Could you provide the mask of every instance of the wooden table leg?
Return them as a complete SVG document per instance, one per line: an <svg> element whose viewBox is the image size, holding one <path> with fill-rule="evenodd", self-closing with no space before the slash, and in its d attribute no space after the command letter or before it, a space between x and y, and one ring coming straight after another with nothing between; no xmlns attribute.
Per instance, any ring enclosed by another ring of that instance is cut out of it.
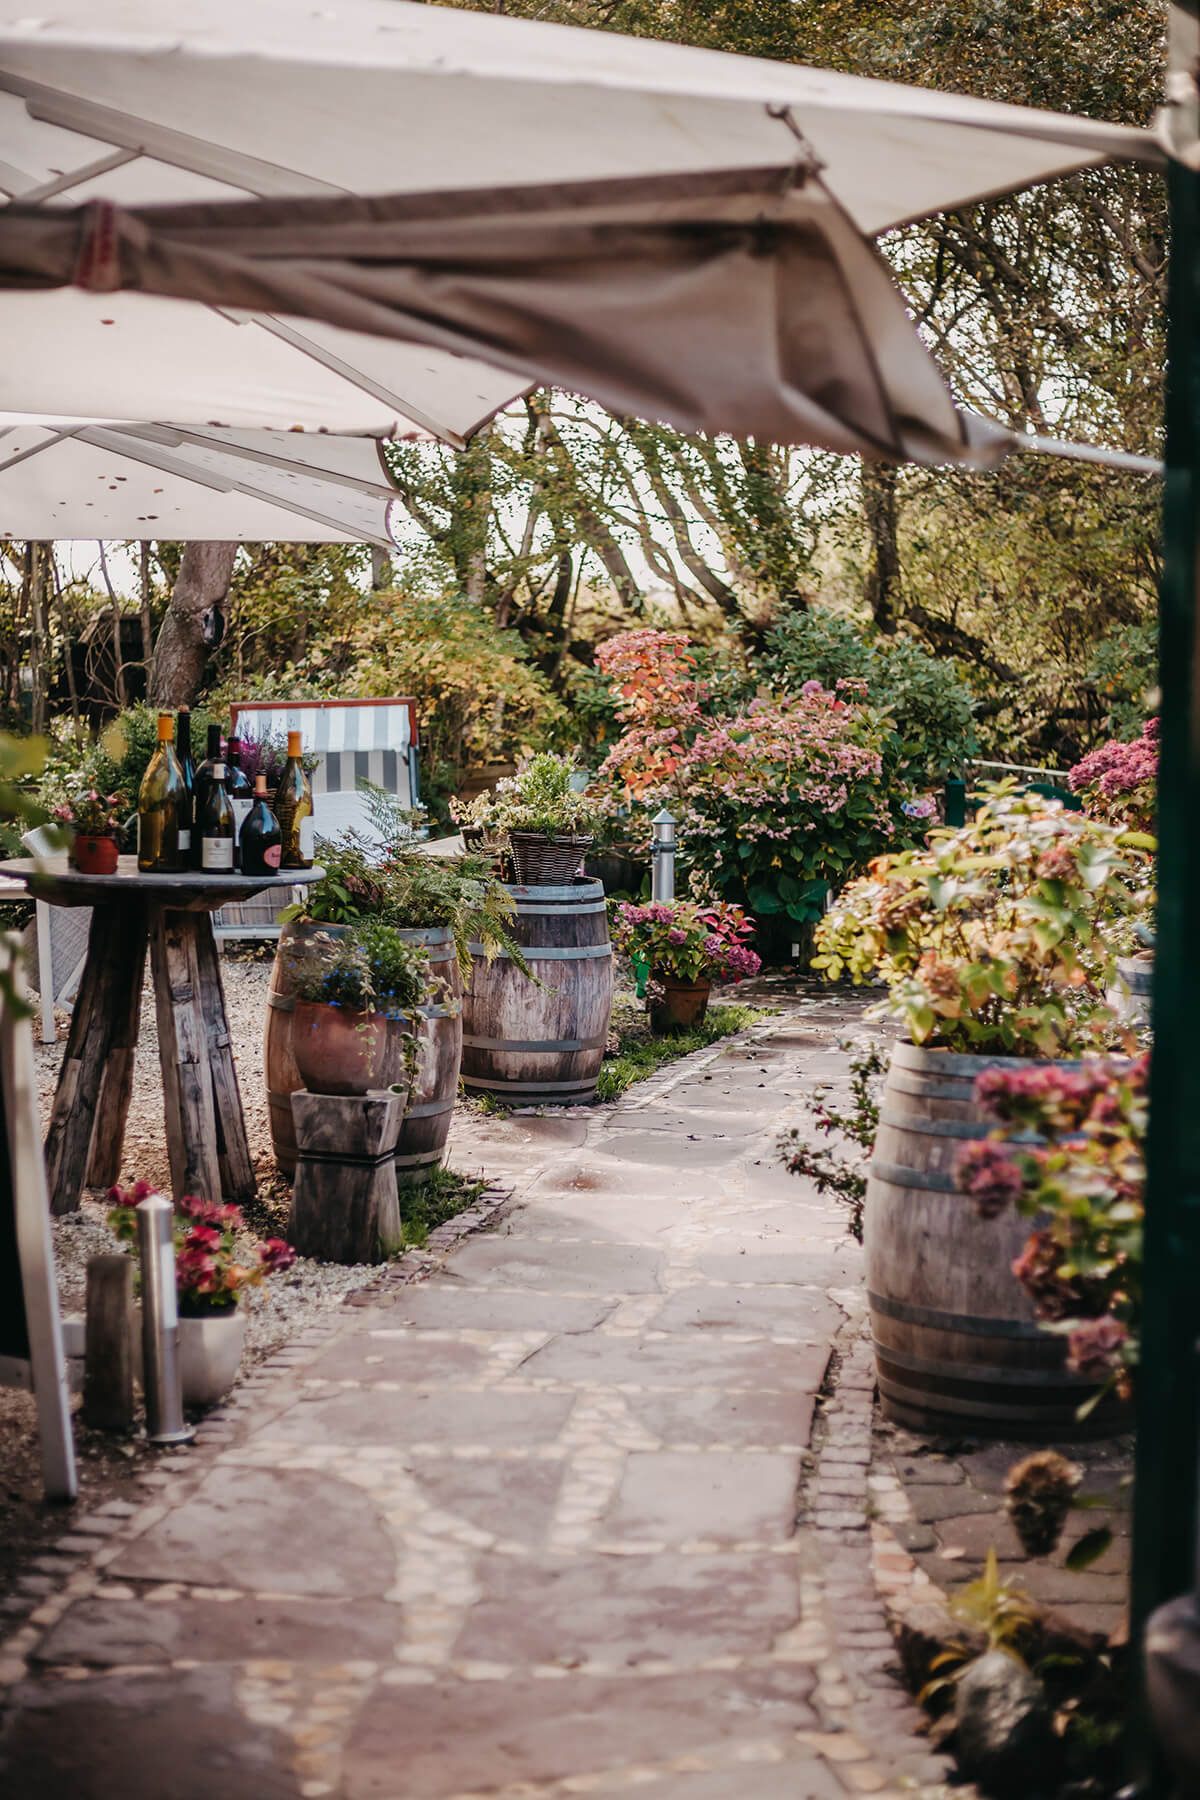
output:
<svg viewBox="0 0 1200 1800"><path fill-rule="evenodd" d="M253 1199L256 1191L256 1182L249 1148L226 1011L218 951L209 912L197 916L197 948L202 1010L204 1015L212 1079L219 1162L223 1195L237 1201Z"/></svg>
<svg viewBox="0 0 1200 1800"><path fill-rule="evenodd" d="M178 912L154 903L151 916L150 943L165 1104L166 1131L174 1200L191 1193L212 1201L221 1197L221 1179L217 1150L217 1134L207 1028L202 1005L203 985L198 944L201 922L212 934L207 914Z"/></svg>
<svg viewBox="0 0 1200 1800"><path fill-rule="evenodd" d="M108 1188L118 1181L121 1169L124 1134L131 1099L136 1049L139 1037L147 941L146 906L141 898L132 898L124 904L137 911L140 947L134 950L135 969L129 983L125 1005L115 1008L88 1167L87 1182L90 1187Z"/></svg>
<svg viewBox="0 0 1200 1800"><path fill-rule="evenodd" d="M73 1011L67 1046L58 1081L45 1148L52 1213L59 1215L76 1210L87 1175L94 1137L100 1136L102 1147L98 1160L110 1168L114 1155L119 1166L144 973L146 942L146 910L140 899L131 898L93 909L86 965Z"/></svg>

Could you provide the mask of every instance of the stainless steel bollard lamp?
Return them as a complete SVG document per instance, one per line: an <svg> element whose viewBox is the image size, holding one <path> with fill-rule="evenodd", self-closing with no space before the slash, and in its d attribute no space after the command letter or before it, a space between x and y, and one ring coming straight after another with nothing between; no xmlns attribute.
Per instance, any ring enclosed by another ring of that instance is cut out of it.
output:
<svg viewBox="0 0 1200 1800"><path fill-rule="evenodd" d="M182 1400L172 1203L159 1194L151 1194L137 1205L136 1213L142 1285L143 1384L148 1441L163 1446L188 1442L194 1437L194 1428L184 1422Z"/></svg>
<svg viewBox="0 0 1200 1800"><path fill-rule="evenodd" d="M668 904L675 901L676 822L674 816L664 807L652 822L654 838L652 849L652 898L654 902Z"/></svg>

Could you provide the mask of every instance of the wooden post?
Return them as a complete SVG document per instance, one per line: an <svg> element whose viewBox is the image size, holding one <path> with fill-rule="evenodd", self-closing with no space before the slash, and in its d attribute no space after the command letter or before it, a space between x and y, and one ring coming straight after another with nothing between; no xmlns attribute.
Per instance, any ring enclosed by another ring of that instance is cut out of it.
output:
<svg viewBox="0 0 1200 1800"><path fill-rule="evenodd" d="M86 1423L101 1430L126 1431L132 1427L134 1415L134 1353L133 1258L123 1253L94 1255L87 1263L85 1362L83 1416Z"/></svg>
<svg viewBox="0 0 1200 1800"><path fill-rule="evenodd" d="M352 1098L299 1092L290 1096L299 1150L289 1230L289 1239L299 1254L347 1264L382 1262L399 1247L401 1238L394 1152L404 1106L404 1097L385 1091Z"/></svg>
<svg viewBox="0 0 1200 1800"><path fill-rule="evenodd" d="M201 1004L211 1073L222 1195L238 1202L254 1198L256 1183L248 1142L227 1017L217 949L209 912L194 915L197 964Z"/></svg>
<svg viewBox="0 0 1200 1800"><path fill-rule="evenodd" d="M159 1044L162 1067L168 1149L174 1200L191 1193L213 1200L222 1197L211 1069L209 1060L197 947L197 915L156 908L151 937Z"/></svg>

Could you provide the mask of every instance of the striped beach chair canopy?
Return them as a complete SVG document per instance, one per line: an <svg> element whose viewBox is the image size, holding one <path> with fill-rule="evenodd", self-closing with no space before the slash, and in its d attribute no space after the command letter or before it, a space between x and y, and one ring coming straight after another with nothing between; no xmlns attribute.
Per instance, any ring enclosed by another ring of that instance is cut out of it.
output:
<svg viewBox="0 0 1200 1800"><path fill-rule="evenodd" d="M245 737L284 737L289 730L300 731L304 750L321 758L311 776L317 836L331 836L352 828L369 841L376 841L359 783L367 779L409 807L419 802L418 763L419 738L415 700L406 696L382 699L235 703L231 709L234 729Z"/></svg>

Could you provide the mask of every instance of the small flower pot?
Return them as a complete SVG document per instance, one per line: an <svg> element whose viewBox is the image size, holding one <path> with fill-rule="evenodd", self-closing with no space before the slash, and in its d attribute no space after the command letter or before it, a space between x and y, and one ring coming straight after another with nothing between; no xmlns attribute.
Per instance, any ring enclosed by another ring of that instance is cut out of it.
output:
<svg viewBox="0 0 1200 1800"><path fill-rule="evenodd" d="M240 1366L246 1327L246 1315L239 1305L193 1317L182 1316L179 1321L179 1355L183 1404L194 1407L211 1406L221 1399L233 1384Z"/></svg>
<svg viewBox="0 0 1200 1800"><path fill-rule="evenodd" d="M293 1017L292 1050L301 1077L308 1092L344 1096L361 1095L387 1085L382 1076L389 1042L384 1014L318 1002L297 1000Z"/></svg>
<svg viewBox="0 0 1200 1800"><path fill-rule="evenodd" d="M111 834L96 835L77 833L73 836L68 852L69 867L85 875L110 875L117 873L118 861L118 842L116 836Z"/></svg>
<svg viewBox="0 0 1200 1800"><path fill-rule="evenodd" d="M663 999L650 1006L649 1013L651 1028L656 1033L662 1035L689 1030L701 1022L706 1014L712 983L708 980L691 983L682 981L673 976L652 970L651 980L663 990Z"/></svg>

